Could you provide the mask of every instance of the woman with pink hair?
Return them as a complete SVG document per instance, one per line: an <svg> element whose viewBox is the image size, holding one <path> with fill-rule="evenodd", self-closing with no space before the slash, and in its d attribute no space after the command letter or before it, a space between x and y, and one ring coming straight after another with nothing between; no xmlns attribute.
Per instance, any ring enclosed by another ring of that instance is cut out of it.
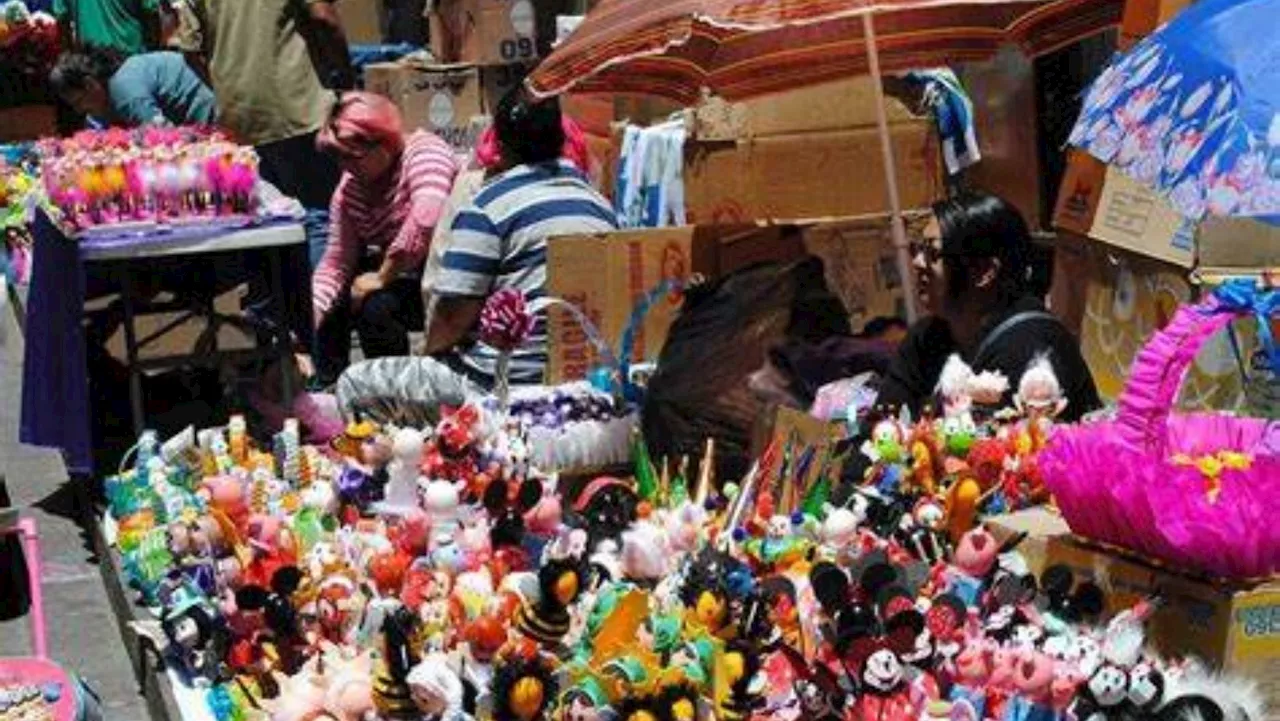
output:
<svg viewBox="0 0 1280 721"><path fill-rule="evenodd" d="M344 93L317 139L317 148L336 157L343 173L332 202L330 241L313 275L313 314L316 327L316 380L324 387L333 382L349 362L351 324L355 326L365 358L409 355L409 332L423 317L418 281L434 230L459 169L457 155L443 139L420 129L405 135L399 110L389 99L366 92Z"/></svg>

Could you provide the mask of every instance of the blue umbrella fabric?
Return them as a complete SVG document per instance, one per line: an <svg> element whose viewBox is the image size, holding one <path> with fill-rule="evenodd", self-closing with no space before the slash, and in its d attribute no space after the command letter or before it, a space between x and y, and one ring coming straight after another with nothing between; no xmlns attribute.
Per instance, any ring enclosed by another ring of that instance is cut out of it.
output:
<svg viewBox="0 0 1280 721"><path fill-rule="evenodd" d="M1167 196L1181 214L1196 221L1206 216L1275 216L1280 209L1280 0L1201 0L1112 63L1091 87L1069 142Z"/></svg>

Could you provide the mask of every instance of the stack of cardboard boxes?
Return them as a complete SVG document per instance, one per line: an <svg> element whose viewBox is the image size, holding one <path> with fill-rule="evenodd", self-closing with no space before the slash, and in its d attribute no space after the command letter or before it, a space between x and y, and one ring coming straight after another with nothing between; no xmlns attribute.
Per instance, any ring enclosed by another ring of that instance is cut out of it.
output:
<svg viewBox="0 0 1280 721"><path fill-rule="evenodd" d="M882 150L875 109L876 95L872 79L856 77L738 103L709 99L694 107L684 175L688 216L693 223L815 220L885 213L888 209ZM945 193L938 140L932 119L913 114L896 99L888 98L886 105L901 202L904 209L923 208Z"/></svg>
<svg viewBox="0 0 1280 721"><path fill-rule="evenodd" d="M683 172L689 227L625 230L606 234L552 238L548 249L548 292L579 307L611 344L616 344L639 299L665 278L699 275L714 278L759 261L792 261L807 253L823 258L829 288L843 301L855 327L876 316L904 315L904 299L887 220L887 198L871 80L858 78L739 103L705 100L685 113L688 135ZM923 208L945 191L934 123L889 99L890 132L898 170L899 193L906 208ZM555 309L550 315L549 381L580 379L598 360L574 317ZM582 121L605 188L614 175L621 139L617 122L608 138L603 138L611 104L604 98L570 95L565 108ZM655 359L680 306L676 296L652 305L637 332L632 362ZM614 120L642 124L667 118L678 107L654 98L616 96L611 99ZM908 232L917 237L923 222L913 217Z"/></svg>
<svg viewBox="0 0 1280 721"><path fill-rule="evenodd" d="M431 53L436 63L430 65L414 60L370 65L365 71L366 88L393 99L400 107L408 127L426 129L444 138L461 152L470 149L501 98L521 81L539 55L537 11L532 0L435 0L427 5Z"/></svg>

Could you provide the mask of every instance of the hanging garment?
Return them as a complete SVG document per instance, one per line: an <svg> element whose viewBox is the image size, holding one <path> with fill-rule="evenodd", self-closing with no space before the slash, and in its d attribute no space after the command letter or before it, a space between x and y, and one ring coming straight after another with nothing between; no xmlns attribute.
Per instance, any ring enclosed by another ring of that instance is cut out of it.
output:
<svg viewBox="0 0 1280 721"><path fill-rule="evenodd" d="M907 81L923 88L925 105L930 109L934 117L942 143L943 155L949 174L954 175L979 161L981 156L976 136L973 104L955 73L949 68L910 71L904 77Z"/></svg>

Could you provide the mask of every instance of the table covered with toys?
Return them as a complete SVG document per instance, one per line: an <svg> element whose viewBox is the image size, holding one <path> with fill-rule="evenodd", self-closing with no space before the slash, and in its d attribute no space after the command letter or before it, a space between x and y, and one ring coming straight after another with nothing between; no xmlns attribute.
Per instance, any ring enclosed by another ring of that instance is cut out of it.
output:
<svg viewBox="0 0 1280 721"><path fill-rule="evenodd" d="M1176 580L1137 594L1053 545L1088 543L1148 560L1207 584L1272 583L1280 561L1280 531L1266 520L1267 501L1280 491L1280 433L1275 422L1218 414L1170 415L1177 383L1197 344L1234 317L1274 313L1275 294L1234 283L1181 312L1144 350L1118 409L1072 426L1053 421L1062 396L1048 364L1035 364L1015 383L1016 407L988 414L981 401L1010 382L951 367L937 418L915 420L853 402L847 426L869 429L865 443L811 443L777 435L744 478L715 479L712 441L704 458L677 464L650 459L616 375L593 373L593 382L475 397L425 428L355 422L326 448L302 444L294 422L270 439L251 439L242 420L165 440L148 433L107 484L109 529L134 594L155 616L153 634L187 700L182 715L202 719L436 719L686 721L695 719L954 720L1262 719L1276 702L1274 677L1199 657L1168 637L1153 645L1146 631L1179 603ZM995 515L1030 507L1071 527L1051 541L1009 528ZM838 467L854 453L867 460L862 482L841 482ZM629 471L580 478L582 469L620 463Z"/></svg>

